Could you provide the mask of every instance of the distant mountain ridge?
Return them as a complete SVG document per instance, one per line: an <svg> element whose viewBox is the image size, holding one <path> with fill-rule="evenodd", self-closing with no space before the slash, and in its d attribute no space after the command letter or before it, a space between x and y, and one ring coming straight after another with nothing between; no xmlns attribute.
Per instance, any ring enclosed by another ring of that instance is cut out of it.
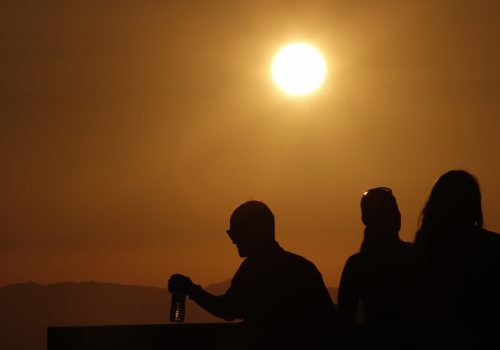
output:
<svg viewBox="0 0 500 350"><path fill-rule="evenodd" d="M41 349L46 349L46 330L48 326L112 325L135 324L162 324L169 323L169 313L171 296L166 288L95 282L64 282L45 285L32 282L8 285L0 288L0 348L5 349ZM209 314L187 298L186 305L186 317L185 322L196 323L225 322ZM213 294L220 295L228 288L230 280L209 285L205 288ZM335 301L337 288L329 288L330 293Z"/></svg>

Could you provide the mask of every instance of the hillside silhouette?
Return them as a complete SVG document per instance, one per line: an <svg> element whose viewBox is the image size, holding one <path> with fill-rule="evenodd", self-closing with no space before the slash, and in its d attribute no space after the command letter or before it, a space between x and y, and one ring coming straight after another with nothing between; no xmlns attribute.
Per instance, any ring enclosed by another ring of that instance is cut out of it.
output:
<svg viewBox="0 0 500 350"><path fill-rule="evenodd" d="M164 324L169 323L170 293L164 288L92 282L64 282L46 285L34 283L13 284L0 288L0 343L4 349L35 350L46 349L46 332L48 326L118 325L137 324ZM211 315L187 298L186 303L186 314L185 323L211 323L224 321ZM228 287L231 280L209 285L205 288L213 294L223 294ZM337 288L329 288L330 295L336 300Z"/></svg>

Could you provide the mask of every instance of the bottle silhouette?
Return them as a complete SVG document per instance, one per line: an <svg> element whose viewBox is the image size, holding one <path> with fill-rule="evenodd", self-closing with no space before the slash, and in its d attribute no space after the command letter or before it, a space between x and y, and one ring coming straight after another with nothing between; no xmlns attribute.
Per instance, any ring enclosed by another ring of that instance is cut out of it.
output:
<svg viewBox="0 0 500 350"><path fill-rule="evenodd" d="M170 320L173 322L182 322L184 321L185 309L185 295L182 294L172 293L171 303L170 314Z"/></svg>

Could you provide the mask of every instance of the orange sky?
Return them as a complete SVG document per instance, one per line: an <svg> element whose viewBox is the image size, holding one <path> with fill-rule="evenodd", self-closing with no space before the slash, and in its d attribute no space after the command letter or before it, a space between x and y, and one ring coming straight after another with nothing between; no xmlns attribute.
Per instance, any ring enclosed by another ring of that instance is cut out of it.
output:
<svg viewBox="0 0 500 350"><path fill-rule="evenodd" d="M317 264L329 286L336 286L346 258L358 249L362 236L359 208L360 195L369 187L388 186L395 191L403 216L402 239L412 241L417 227L418 214L435 179L451 168L466 168L478 177L482 188L486 227L500 232L500 160L497 135L500 130L500 34L498 1L265 1L75 1L6 0L0 6L0 285L25 281L47 282L92 280L162 286L174 271L190 275L195 282L205 284L231 278L241 261L225 232L232 209L248 198L267 202L277 217L277 239L285 249L301 254ZM327 81L317 94L301 99L287 97L273 85L270 75L271 59L281 45L294 40L310 41L324 53L330 71Z"/></svg>

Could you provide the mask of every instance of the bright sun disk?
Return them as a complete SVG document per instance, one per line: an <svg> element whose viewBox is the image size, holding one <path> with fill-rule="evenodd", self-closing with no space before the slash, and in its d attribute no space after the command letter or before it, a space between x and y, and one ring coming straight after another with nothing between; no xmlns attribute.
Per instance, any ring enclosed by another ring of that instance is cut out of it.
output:
<svg viewBox="0 0 500 350"><path fill-rule="evenodd" d="M279 87L288 93L294 95L302 95L311 93L319 88L325 79L326 73L326 64L320 52L310 45L305 43L293 43L282 48L275 57L272 64L272 73L274 80Z"/></svg>

